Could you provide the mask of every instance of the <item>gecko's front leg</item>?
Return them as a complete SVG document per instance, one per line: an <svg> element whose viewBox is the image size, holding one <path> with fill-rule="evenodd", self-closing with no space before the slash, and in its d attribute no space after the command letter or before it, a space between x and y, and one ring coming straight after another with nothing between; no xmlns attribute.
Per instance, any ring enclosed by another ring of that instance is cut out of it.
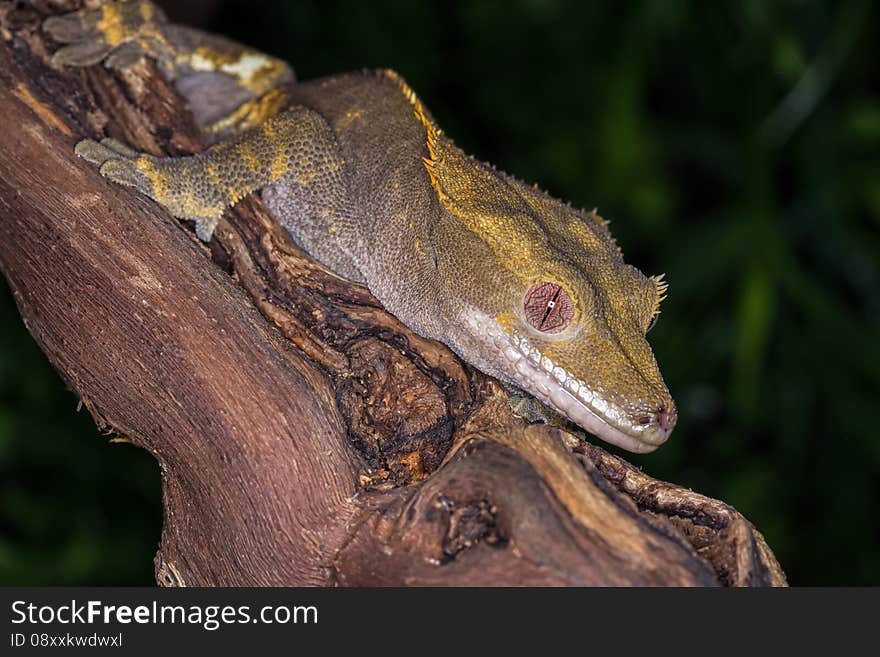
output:
<svg viewBox="0 0 880 657"><path fill-rule="evenodd" d="M343 165L332 132L321 116L306 108L296 108L277 115L261 126L213 146L202 153L187 157L159 157L137 152L115 140L107 139L100 142L85 140L76 145L76 154L99 166L101 175L118 183L131 187L155 200L176 217L195 221L197 234L201 240L209 240L224 210L236 203L247 194L279 180L288 179L296 186L304 188L337 183Z"/></svg>
<svg viewBox="0 0 880 657"><path fill-rule="evenodd" d="M197 237L205 241L209 240L226 205L223 200L226 195L223 190L215 186L199 184L201 165L193 158L159 158L148 154L140 153L113 139L105 139L99 142L87 138L76 145L75 154L98 166L101 175L119 184L130 187L160 203L174 216L195 221Z"/></svg>

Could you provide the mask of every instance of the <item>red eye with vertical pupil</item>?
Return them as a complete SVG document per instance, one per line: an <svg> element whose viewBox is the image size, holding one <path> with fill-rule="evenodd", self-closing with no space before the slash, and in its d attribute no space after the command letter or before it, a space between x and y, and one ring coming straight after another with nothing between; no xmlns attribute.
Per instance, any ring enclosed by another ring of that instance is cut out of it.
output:
<svg viewBox="0 0 880 657"><path fill-rule="evenodd" d="M574 315L574 308L570 296L558 284L547 282L542 282L531 287L524 298L524 310L525 318L532 327L544 333L557 333L563 331L570 323Z"/></svg>

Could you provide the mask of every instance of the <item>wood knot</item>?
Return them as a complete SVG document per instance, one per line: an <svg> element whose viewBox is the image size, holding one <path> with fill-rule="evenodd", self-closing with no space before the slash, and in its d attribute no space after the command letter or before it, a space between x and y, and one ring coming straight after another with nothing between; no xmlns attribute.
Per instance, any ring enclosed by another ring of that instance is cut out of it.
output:
<svg viewBox="0 0 880 657"><path fill-rule="evenodd" d="M186 587L186 584L180 573L172 561L166 561L160 550L157 554L155 560L155 576L157 584L161 587L167 588L176 587Z"/></svg>
<svg viewBox="0 0 880 657"><path fill-rule="evenodd" d="M353 346L349 351L353 375L340 380L337 392L337 404L345 419L352 444L364 459L369 469L361 481L368 488L391 488L423 479L439 466L451 445L454 425L444 392L401 351L382 341L367 339Z"/></svg>
<svg viewBox="0 0 880 657"><path fill-rule="evenodd" d="M497 521L497 507L486 499L470 501L459 506L444 498L444 506L450 509L448 530L443 543L443 553L450 560L455 559L459 553L475 546L481 542L494 547L503 547L508 541L507 537L501 530Z"/></svg>

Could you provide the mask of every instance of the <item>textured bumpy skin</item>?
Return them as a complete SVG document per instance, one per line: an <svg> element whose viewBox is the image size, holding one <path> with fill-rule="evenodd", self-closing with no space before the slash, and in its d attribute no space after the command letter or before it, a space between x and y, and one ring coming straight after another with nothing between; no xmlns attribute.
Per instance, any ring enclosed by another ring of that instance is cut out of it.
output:
<svg viewBox="0 0 880 657"><path fill-rule="evenodd" d="M573 208L463 153L444 135L408 85L392 71L359 72L293 85L293 72L281 62L218 37L168 24L151 2L108 3L99 9L46 20L45 31L66 45L54 55L57 64L124 66L144 55L154 57L190 103L198 121L220 141L199 156L162 159L139 154L112 140L80 142L77 153L101 166L101 174L152 197L176 216L195 220L200 238L207 240L223 211L248 193L259 189L271 212L303 248L342 276L365 284L388 309L417 333L443 341L475 367L529 392L589 432L633 452L651 452L669 436L677 413L645 337L666 289L661 277L647 277L627 264L600 216Z"/></svg>

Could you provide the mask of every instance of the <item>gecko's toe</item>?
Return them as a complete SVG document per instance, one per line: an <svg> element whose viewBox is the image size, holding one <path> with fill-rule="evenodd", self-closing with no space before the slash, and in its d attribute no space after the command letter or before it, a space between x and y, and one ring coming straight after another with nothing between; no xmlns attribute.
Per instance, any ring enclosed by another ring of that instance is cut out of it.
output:
<svg viewBox="0 0 880 657"><path fill-rule="evenodd" d="M104 59L111 49L104 38L99 27L101 12L84 10L60 16L49 17L42 24L42 30L57 42L71 44L61 48L53 54L52 61L54 65L82 67L93 65Z"/></svg>
<svg viewBox="0 0 880 657"><path fill-rule="evenodd" d="M120 153L109 147L103 144L90 139L86 139L77 143L74 151L77 156L82 158L93 164L100 166L110 159L119 158Z"/></svg>
<svg viewBox="0 0 880 657"><path fill-rule="evenodd" d="M53 64L60 66L84 67L93 65L102 61L109 54L110 49L103 41L97 40L95 41L84 41L63 47L54 53L51 60Z"/></svg>
<svg viewBox="0 0 880 657"><path fill-rule="evenodd" d="M202 218L197 218L195 231L198 238L204 242L209 242L219 221L219 217L206 217Z"/></svg>
<svg viewBox="0 0 880 657"><path fill-rule="evenodd" d="M98 23L102 13L94 11L80 11L58 16L51 16L43 22L42 29L57 42L68 43L88 38L98 32Z"/></svg>
<svg viewBox="0 0 880 657"><path fill-rule="evenodd" d="M100 168L101 175L117 183L134 188L143 193L150 194L152 187L148 177L138 168L134 161L119 159L108 159Z"/></svg>
<svg viewBox="0 0 880 657"><path fill-rule="evenodd" d="M120 141L112 138L106 138L101 140L100 145L113 151L117 154L127 158L135 158L139 156L139 153L127 145Z"/></svg>
<svg viewBox="0 0 880 657"><path fill-rule="evenodd" d="M71 44L60 49L53 55L52 62L57 65L84 67L104 61L108 67L116 69L127 67L139 61L145 50L139 38L155 37L156 28L167 21L163 12L149 0L134 2L108 3L96 9L86 9L59 16L48 17L42 24L42 30L58 43Z"/></svg>
<svg viewBox="0 0 880 657"><path fill-rule="evenodd" d="M113 138L104 138L100 143L90 139L86 139L79 142L76 146L74 151L76 155L98 166L102 166L107 162L111 160L119 160L123 162L138 158L140 154L125 144ZM130 166L135 166L132 162Z"/></svg>
<svg viewBox="0 0 880 657"><path fill-rule="evenodd" d="M144 57L145 53L143 48L137 42L129 42L114 49L106 58L104 63L107 68L118 70L124 69L134 65Z"/></svg>

